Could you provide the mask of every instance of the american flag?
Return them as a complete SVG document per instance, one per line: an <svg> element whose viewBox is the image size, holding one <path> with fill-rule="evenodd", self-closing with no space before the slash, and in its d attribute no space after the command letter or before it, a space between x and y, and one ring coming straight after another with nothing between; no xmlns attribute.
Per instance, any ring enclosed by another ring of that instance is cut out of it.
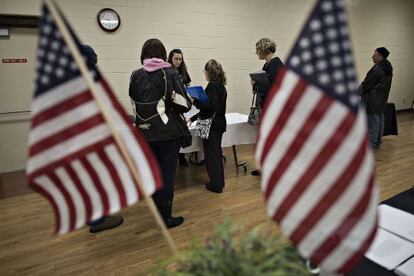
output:
<svg viewBox="0 0 414 276"><path fill-rule="evenodd" d="M256 160L262 171L261 186L266 199L269 216L278 222L286 234L297 247L302 256L309 259L326 271L343 272L350 270L360 260L372 241L376 232L376 211L378 192L374 177L374 164L372 154L368 148L366 120L365 112L360 106L346 12L343 0L323 0L317 2L292 50L284 69L279 74L269 93L260 125L256 151Z"/></svg>
<svg viewBox="0 0 414 276"><path fill-rule="evenodd" d="M132 175L120 150L88 86L67 46L48 8L43 6L39 29L39 47L37 53L37 69L36 86L32 106L31 127L29 137L29 154L27 166L27 174L29 185L48 199L53 207L56 219L56 232L60 234L82 227L86 223L115 212L138 201L142 194L135 184ZM88 64L88 70L92 74L98 92L115 123L116 129L129 152L143 185L144 192L149 195L161 187L161 178L158 165L143 137L131 126L131 121L117 100L108 84L94 65ZM65 22L79 50L80 43L67 23Z"/></svg>

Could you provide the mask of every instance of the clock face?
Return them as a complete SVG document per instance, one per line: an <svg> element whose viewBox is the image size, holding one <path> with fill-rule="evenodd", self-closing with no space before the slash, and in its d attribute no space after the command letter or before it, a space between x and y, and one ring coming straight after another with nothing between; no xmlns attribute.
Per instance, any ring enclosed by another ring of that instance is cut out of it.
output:
<svg viewBox="0 0 414 276"><path fill-rule="evenodd" d="M105 31L109 32L113 32L117 30L119 28L120 24L120 18L118 14L115 10L107 8L103 8L105 9L100 10L97 16L98 23L101 28Z"/></svg>

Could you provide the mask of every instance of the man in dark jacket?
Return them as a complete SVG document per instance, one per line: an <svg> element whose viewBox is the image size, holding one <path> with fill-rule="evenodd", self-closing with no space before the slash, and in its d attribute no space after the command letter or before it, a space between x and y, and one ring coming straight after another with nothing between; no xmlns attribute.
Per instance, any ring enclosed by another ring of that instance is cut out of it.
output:
<svg viewBox="0 0 414 276"><path fill-rule="evenodd" d="M362 99L365 104L368 117L368 130L371 148L378 149L382 141L382 137L384 129L384 112L387 102L391 86L393 71L392 65L387 59L389 52L385 47L380 47L375 50L372 57L374 65L367 74L364 80L361 84L362 95Z"/></svg>

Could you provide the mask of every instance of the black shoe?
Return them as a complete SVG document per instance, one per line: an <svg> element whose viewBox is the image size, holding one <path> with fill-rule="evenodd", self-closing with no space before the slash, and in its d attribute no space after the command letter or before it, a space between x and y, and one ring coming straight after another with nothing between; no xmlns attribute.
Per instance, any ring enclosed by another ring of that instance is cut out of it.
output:
<svg viewBox="0 0 414 276"><path fill-rule="evenodd" d="M261 171L259 170L253 170L251 173L252 176L260 176L261 175Z"/></svg>
<svg viewBox="0 0 414 276"><path fill-rule="evenodd" d="M201 161L197 163L197 166L204 166L205 164L205 159L201 160Z"/></svg>
<svg viewBox="0 0 414 276"><path fill-rule="evenodd" d="M209 183L205 183L205 188L209 191L215 193L221 193L223 192L223 188L217 189L213 189L211 186L210 181Z"/></svg>
<svg viewBox="0 0 414 276"><path fill-rule="evenodd" d="M165 223L168 229L176 227L180 225L184 222L184 218L181 216L177 216L179 217L172 217L168 219L167 218L167 222L166 220Z"/></svg>
<svg viewBox="0 0 414 276"><path fill-rule="evenodd" d="M90 233L95 233L100 232L106 230L115 228L119 226L123 223L123 217L120 215L116 215L114 216L107 216L103 217L102 221L101 221L97 223L92 223L89 228Z"/></svg>
<svg viewBox="0 0 414 276"><path fill-rule="evenodd" d="M179 165L181 166L188 167L189 165L189 164L185 156L185 154L179 154Z"/></svg>

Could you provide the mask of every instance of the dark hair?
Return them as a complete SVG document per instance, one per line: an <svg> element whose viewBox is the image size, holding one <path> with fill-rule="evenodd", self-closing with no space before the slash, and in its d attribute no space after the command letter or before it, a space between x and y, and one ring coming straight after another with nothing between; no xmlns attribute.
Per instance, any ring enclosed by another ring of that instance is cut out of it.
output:
<svg viewBox="0 0 414 276"><path fill-rule="evenodd" d="M380 47L375 50L376 51L384 57L382 58L386 58L385 59L389 56L390 52L384 47Z"/></svg>
<svg viewBox="0 0 414 276"><path fill-rule="evenodd" d="M88 65L92 65L92 66L97 64L97 59L98 61L97 55L92 47L88 45L84 44L82 45L81 43L80 47L81 53L86 57L87 63Z"/></svg>
<svg viewBox="0 0 414 276"><path fill-rule="evenodd" d="M145 59L152 58L159 58L165 61L166 61L166 51L165 47L162 42L158 39L152 38L153 39L148 39L143 45L140 58L142 64Z"/></svg>
<svg viewBox="0 0 414 276"><path fill-rule="evenodd" d="M208 80L211 81L221 81L225 86L227 82L226 79L225 73L223 70L222 65L215 60L214 59L210 59L205 65L205 67L204 69L207 75Z"/></svg>
<svg viewBox="0 0 414 276"><path fill-rule="evenodd" d="M174 49L170 51L168 58L168 62L172 65L173 65L172 59L175 53L176 54L181 54L182 58L182 61L178 69L179 74L182 75L186 75L187 71L187 67L185 63L183 54L181 50L179 49Z"/></svg>

